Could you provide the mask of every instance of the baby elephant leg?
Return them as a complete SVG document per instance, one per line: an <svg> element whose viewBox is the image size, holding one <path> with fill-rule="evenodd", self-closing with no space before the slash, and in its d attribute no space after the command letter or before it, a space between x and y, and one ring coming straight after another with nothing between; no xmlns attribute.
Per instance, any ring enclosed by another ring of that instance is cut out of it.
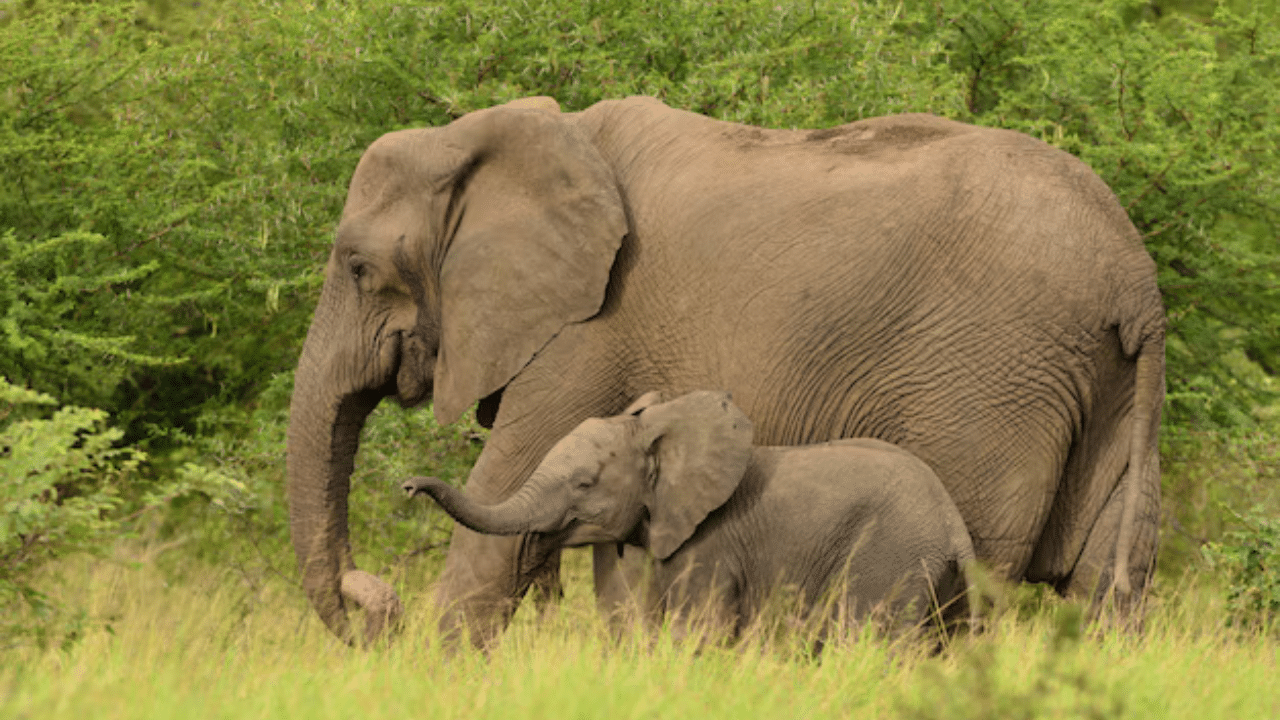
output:
<svg viewBox="0 0 1280 720"><path fill-rule="evenodd" d="M727 639L736 639L741 630L744 619L741 596L732 578L712 560L704 565L691 555L669 560L658 574L657 585L662 588L660 605L665 612L667 624L673 638L680 642L694 641L700 649L706 642L715 643Z"/></svg>
<svg viewBox="0 0 1280 720"><path fill-rule="evenodd" d="M640 623L650 626L656 625L660 620L658 616L658 601L653 590L652 574L653 570L652 557L644 549L634 546L616 543L593 545L593 576L598 609L607 620L615 634L620 634Z"/></svg>

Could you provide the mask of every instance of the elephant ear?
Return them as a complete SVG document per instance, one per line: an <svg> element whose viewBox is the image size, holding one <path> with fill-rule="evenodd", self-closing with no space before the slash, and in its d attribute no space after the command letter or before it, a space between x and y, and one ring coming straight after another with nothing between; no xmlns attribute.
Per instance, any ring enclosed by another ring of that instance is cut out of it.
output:
<svg viewBox="0 0 1280 720"><path fill-rule="evenodd" d="M585 136L543 101L529 101L521 107L498 107L465 116L443 129L443 143L460 150L449 216L456 227L440 267L441 343L435 369L433 394L437 419L444 424L455 421L468 406L505 386L565 325L592 317L602 306L612 264L628 226L611 168Z"/></svg>
<svg viewBox="0 0 1280 720"><path fill-rule="evenodd" d="M751 422L725 392L698 391L644 410L640 415L640 442L647 445L657 458L658 477L650 510L649 548L658 559L667 559L688 540L708 514L725 503L736 489L750 462L752 433Z"/></svg>

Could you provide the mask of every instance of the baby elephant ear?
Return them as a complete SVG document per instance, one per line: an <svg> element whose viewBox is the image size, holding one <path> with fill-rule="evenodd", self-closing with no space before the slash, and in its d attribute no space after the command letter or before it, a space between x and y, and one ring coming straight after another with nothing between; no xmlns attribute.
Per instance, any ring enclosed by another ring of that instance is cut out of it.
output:
<svg viewBox="0 0 1280 720"><path fill-rule="evenodd" d="M698 391L646 409L640 415L641 439L657 457L659 469L654 501L650 511L649 542L651 552L659 559L667 559L688 540L708 514L725 503L736 489L751 460L752 425L726 392Z"/></svg>

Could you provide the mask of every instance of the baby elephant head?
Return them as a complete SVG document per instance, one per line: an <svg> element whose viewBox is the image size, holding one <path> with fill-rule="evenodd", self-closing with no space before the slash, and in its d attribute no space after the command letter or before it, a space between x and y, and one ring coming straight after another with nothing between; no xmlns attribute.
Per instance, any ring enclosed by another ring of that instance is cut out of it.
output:
<svg viewBox="0 0 1280 720"><path fill-rule="evenodd" d="M414 478L402 485L409 494L423 492L433 497L455 520L477 532L508 535L530 533L562 534L561 545L633 541L648 518L647 546L658 559L667 559L689 538L704 518L731 497L750 462L752 431L750 421L725 392L696 391L665 403L659 393L646 393L619 416L586 420L552 448L521 489L498 505L481 505L436 478Z"/></svg>

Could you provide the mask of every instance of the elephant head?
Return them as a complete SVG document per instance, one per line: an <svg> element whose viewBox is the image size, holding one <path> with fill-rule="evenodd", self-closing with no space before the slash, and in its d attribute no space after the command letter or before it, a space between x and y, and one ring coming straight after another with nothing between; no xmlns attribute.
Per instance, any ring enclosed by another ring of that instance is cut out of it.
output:
<svg viewBox="0 0 1280 720"><path fill-rule="evenodd" d="M490 534L557 533L561 546L630 541L644 543L659 560L667 559L686 542L709 513L724 504L735 491L751 458L752 424L725 392L697 391L664 403L656 393L648 393L617 417L587 419L554 446L521 489L506 501L495 505L480 504L436 478L413 478L402 486L411 494L423 492L433 497L454 519L475 531ZM647 525L647 533L636 533Z"/></svg>
<svg viewBox="0 0 1280 720"><path fill-rule="evenodd" d="M626 220L612 172L586 137L560 118L555 101L541 97L473 113L441 128L405 130L384 135L365 152L353 175L315 314L297 367L287 443L287 477L291 535L306 592L321 618L337 636L353 642L343 599L387 620L399 614L399 601L387 583L355 569L348 540L347 497L360 431L368 414L383 397L393 396L406 407L432 400L439 422L452 422L477 401L497 394L563 326L595 315L602 304L614 257L626 232ZM482 423L492 425L496 401L477 412ZM366 638L379 634L381 623L369 621Z"/></svg>

